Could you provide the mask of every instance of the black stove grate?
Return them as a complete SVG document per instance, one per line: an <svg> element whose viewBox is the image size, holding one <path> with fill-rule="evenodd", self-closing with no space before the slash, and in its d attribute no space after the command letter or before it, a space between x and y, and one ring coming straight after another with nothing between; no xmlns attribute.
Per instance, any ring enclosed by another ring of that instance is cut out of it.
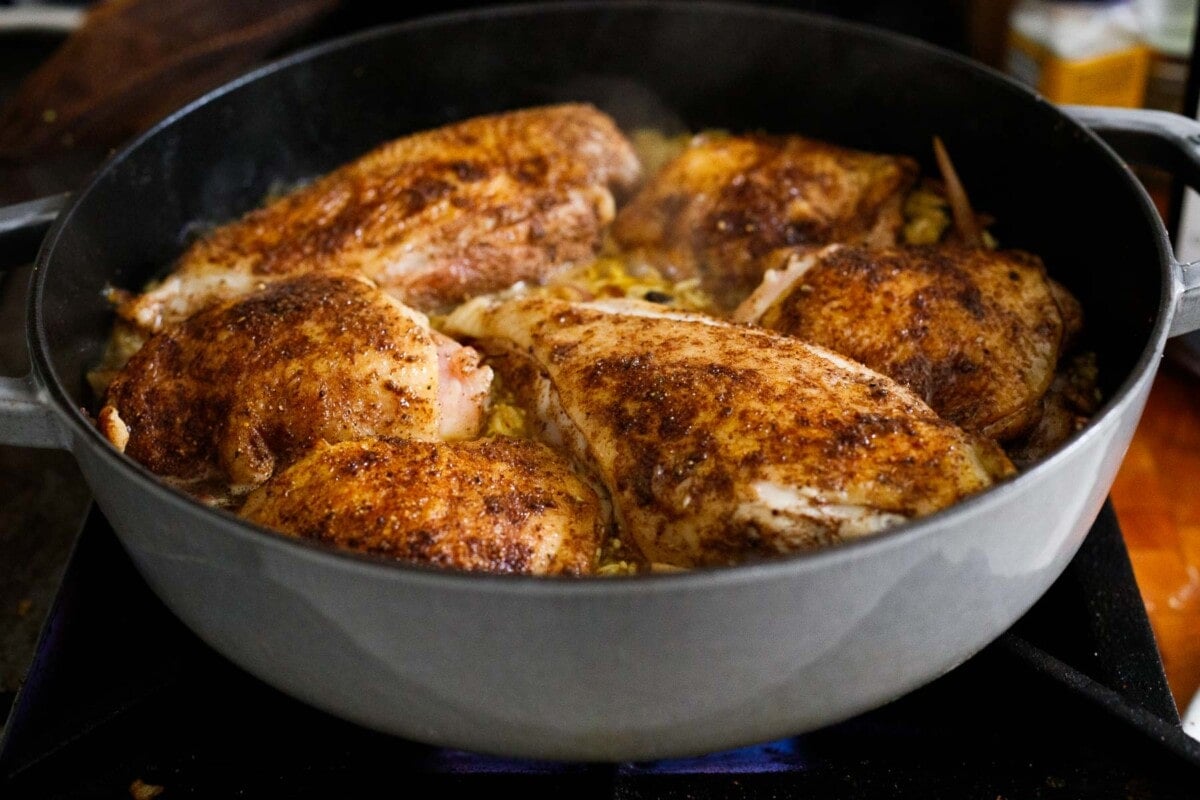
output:
<svg viewBox="0 0 1200 800"><path fill-rule="evenodd" d="M481 791L499 786L538 796L647 798L768 797L1073 798L1077 797L1190 798L1200 797L1200 745L1182 733L1115 518L1107 507L1065 575L1014 629L952 673L886 707L810 734L709 756L638 764L566 764L512 760L430 747L362 729L296 702L242 672L208 649L169 614L137 575L101 516L93 511L80 539L28 680L13 709L0 759L0 796L62 798L126 796L134 779L167 787L163 797L352 797L424 787Z"/></svg>

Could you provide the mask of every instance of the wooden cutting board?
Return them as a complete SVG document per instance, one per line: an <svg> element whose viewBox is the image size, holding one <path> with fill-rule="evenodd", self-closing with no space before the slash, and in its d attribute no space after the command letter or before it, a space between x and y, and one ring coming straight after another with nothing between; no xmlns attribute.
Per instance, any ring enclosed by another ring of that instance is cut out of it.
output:
<svg viewBox="0 0 1200 800"><path fill-rule="evenodd" d="M81 26L52 54L28 73L19 87L0 104L0 205L76 187L109 152L195 97L302 42L304 36L341 4L338 0L105 0L90 7ZM0 52L18 41L12 34L0 38Z"/></svg>
<svg viewBox="0 0 1200 800"><path fill-rule="evenodd" d="M1165 362L1152 389L1145 413L1111 493L1137 578L1160 648L1170 688L1182 711L1200 688L1200 380Z"/></svg>

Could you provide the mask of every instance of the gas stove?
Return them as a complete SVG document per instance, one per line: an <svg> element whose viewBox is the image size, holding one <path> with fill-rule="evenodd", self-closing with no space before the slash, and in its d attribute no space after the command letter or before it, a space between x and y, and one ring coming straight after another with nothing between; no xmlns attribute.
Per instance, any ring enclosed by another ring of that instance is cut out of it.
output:
<svg viewBox="0 0 1200 800"><path fill-rule="evenodd" d="M429 746L366 730L308 707L244 674L198 640L162 606L135 571L102 516L93 509L84 526L25 684L12 708L0 756L1 795L16 798L126 797L133 782L165 787L164 796L314 797L357 796L415 786L478 791L501 785L539 796L621 797L915 797L926 798L1101 797L1194 798L1200 782L1200 745L1182 732L1112 508L1106 507L1071 566L1038 604L997 642L939 680L883 708L815 732L726 752L649 763L573 764L516 760Z"/></svg>

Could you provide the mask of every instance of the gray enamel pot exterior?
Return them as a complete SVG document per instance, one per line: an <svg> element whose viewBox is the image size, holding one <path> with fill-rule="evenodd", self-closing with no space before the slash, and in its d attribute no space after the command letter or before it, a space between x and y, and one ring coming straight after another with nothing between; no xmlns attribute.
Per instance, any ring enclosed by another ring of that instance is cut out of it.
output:
<svg viewBox="0 0 1200 800"><path fill-rule="evenodd" d="M1174 262L1151 203L1112 151L1070 117L992 72L909 40L804 15L716 5L605 4L495 10L400 26L307 52L220 90L166 121L111 160L57 219L39 254L30 300L31 377L0 383L0 437L71 449L117 535L157 595L211 646L264 681L336 715L417 740L515 756L623 761L699 753L810 730L887 702L953 668L1008 628L1059 576L1093 523L1139 420L1167 335L1197 328L1192 273ZM137 287L176 256L195 225L233 217L256 205L274 182L318 174L392 136L474 114L565 99L596 101L626 126L656 122L682 126L797 131L851 145L924 157L932 132L945 138L978 205L1001 219L1001 240L1043 254L1052 273L1080 296L1090 319L1086 343L1098 352L1106 404L1090 425L1055 454L1013 479L951 509L870 539L770 563L632 579L536 579L448 573L389 564L288 539L191 502L109 447L89 423L83 375L98 360L112 319L100 293L106 285ZM1086 109L1076 112L1148 158L1178 157L1188 177L1200 176L1183 134L1159 119L1139 125ZM33 225L46 214L29 207L6 215L10 229Z"/></svg>
<svg viewBox="0 0 1200 800"><path fill-rule="evenodd" d="M1108 416L1056 470L978 498L967 507L871 543L786 563L640 580L572 581L442 575L343 558L246 529L231 519L210 520L192 504L165 490L148 491L141 476L114 475L112 454L90 443L76 452L90 484L108 481L96 499L155 592L208 643L259 678L316 706L366 725L432 743L531 757L598 760L640 759L711 751L815 728L890 701L960 663L1009 626L1043 593L1066 566L1098 511L1137 420L1134 414ZM1134 402L1144 401L1148 377Z"/></svg>

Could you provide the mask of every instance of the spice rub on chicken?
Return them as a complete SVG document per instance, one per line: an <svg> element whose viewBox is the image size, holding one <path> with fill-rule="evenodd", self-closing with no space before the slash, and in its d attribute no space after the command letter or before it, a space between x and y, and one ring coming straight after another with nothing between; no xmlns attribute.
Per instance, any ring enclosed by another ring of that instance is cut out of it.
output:
<svg viewBox="0 0 1200 800"><path fill-rule="evenodd" d="M110 441L172 485L290 535L392 559L466 570L543 575L611 574L739 563L865 536L943 509L1008 477L1080 428L1097 403L1095 358L1072 350L1083 321L1079 304L1030 254L996 250L940 142L934 144L942 181L928 178L914 191L918 168L913 158L861 152L797 136L703 134L692 139L636 136L656 146L641 161L662 166L618 214L615 200L638 179L639 157L610 119L589 105L561 105L480 117L397 140L195 242L164 281L140 296L117 296L119 320L109 354L89 379L105 393L97 424Z"/></svg>
<svg viewBox="0 0 1200 800"><path fill-rule="evenodd" d="M149 339L109 385L98 420L101 430L116 446L160 476L214 502L226 502L269 479L274 471L323 441L334 442L379 434L427 440L466 438L478 433L491 380L491 369L479 365L477 353L430 329L427 320L358 276L310 274L275 283L249 297L216 305Z"/></svg>
<svg viewBox="0 0 1200 800"><path fill-rule="evenodd" d="M752 557L786 553L865 534L941 509L1013 473L1012 465L995 444L973 436L937 416L919 398L890 379L824 349L776 333L629 300L570 302L544 297L503 300L479 298L460 307L446 321L447 329L475 341L532 418L541 440L567 449L579 463L593 470L611 496L619 527L650 561L684 567L735 563Z"/></svg>
<svg viewBox="0 0 1200 800"><path fill-rule="evenodd" d="M145 331L159 331L212 303L243 295L279 278L304 272L359 271L402 302L425 311L441 310L476 294L496 290L522 280L538 282L562 266L592 260L600 246L602 231L616 213L612 190L630 186L638 174L638 161L630 144L610 118L589 105L571 104L530 109L474 118L392 141L318 180L209 233L183 253L173 273L152 290L119 303L119 316Z"/></svg>
<svg viewBox="0 0 1200 800"><path fill-rule="evenodd" d="M1052 284L1039 258L1023 252L959 247L883 248L836 245L793 259L786 270L769 272L758 290L734 314L736 321L751 322L828 348L883 373L912 390L942 416L968 430L1003 442L1015 438L1036 424L1042 412L1042 398L1053 381L1068 325L1059 304L1066 307L1071 330L1080 325L1077 304L1063 288Z"/></svg>
<svg viewBox="0 0 1200 800"><path fill-rule="evenodd" d="M904 195L915 181L919 166L910 158L857 151L798 136L742 135L701 135L656 174L618 215L613 228L614 237L635 261L645 262L675 280L699 276L705 288L726 308L732 308L757 286L767 269L782 267L789 256L836 242L893 245L904 223L902 210Z"/></svg>
<svg viewBox="0 0 1200 800"><path fill-rule="evenodd" d="M545 446L529 440L494 438L463 442L439 442L379 438L320 445L249 496L240 515L278 531L361 552L442 567L500 573L547 575L583 575L594 571L597 554L608 524L594 489L574 473L566 459Z"/></svg>

